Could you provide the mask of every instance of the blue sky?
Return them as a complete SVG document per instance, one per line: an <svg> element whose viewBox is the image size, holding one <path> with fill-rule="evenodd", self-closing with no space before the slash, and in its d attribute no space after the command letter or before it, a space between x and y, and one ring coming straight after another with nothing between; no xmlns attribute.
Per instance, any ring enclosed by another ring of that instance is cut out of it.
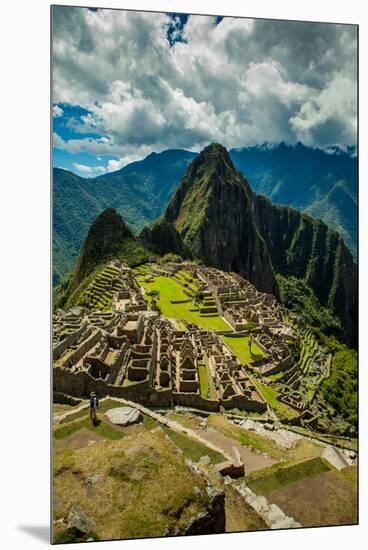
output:
<svg viewBox="0 0 368 550"><path fill-rule="evenodd" d="M65 168L85 177L91 177L120 168L151 153L173 148L182 148L198 151L212 141L219 142L229 148L255 145L261 143L298 142L315 147L356 145L356 63L357 51L356 30L355 26L173 14L115 11L56 6L53 11L53 106L54 165Z"/></svg>
<svg viewBox="0 0 368 550"><path fill-rule="evenodd" d="M54 166L61 167L85 177L91 177L102 173L106 173L106 166L109 161L118 160L119 156L106 154L100 156L88 150L88 143L86 143L85 149L80 148L82 140L91 138L94 142L104 140L104 135L98 132L89 130L84 123L83 118L92 113L81 107L63 103L59 104L54 104L53 111L53 131L60 139L54 139L54 143L64 142L66 147L74 142L77 143L75 152L67 151L63 145L58 147L54 146L53 150Z"/></svg>

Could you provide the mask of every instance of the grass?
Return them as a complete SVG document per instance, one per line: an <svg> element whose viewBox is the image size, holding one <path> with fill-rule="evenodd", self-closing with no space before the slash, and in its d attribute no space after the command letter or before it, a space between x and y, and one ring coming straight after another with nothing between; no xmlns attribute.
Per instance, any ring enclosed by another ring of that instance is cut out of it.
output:
<svg viewBox="0 0 368 550"><path fill-rule="evenodd" d="M356 486L358 482L358 469L356 465L352 465L354 466L349 466L339 471L340 475L342 476Z"/></svg>
<svg viewBox="0 0 368 550"><path fill-rule="evenodd" d="M62 427L54 430L54 435L56 439L63 439L84 428L86 428L95 433L106 439L113 440L124 438L125 434L121 431L114 428L108 424L101 420L98 425L94 426L93 425L88 413L86 417L78 421L73 422L66 424Z"/></svg>
<svg viewBox="0 0 368 550"><path fill-rule="evenodd" d="M196 429L198 426L198 422L195 418L186 416L181 414L171 413L165 416L169 419L174 421L189 429Z"/></svg>
<svg viewBox="0 0 368 550"><path fill-rule="evenodd" d="M275 382L277 381L284 376L285 373L282 370L281 372L267 376L267 379L273 382Z"/></svg>
<svg viewBox="0 0 368 550"><path fill-rule="evenodd" d="M298 413L291 408L277 400L278 393L275 389L269 386L264 385L253 377L253 381L256 387L259 392L269 404L276 414L282 417L285 417L290 420L298 416Z"/></svg>
<svg viewBox="0 0 368 550"><path fill-rule="evenodd" d="M209 425L222 433L227 437L239 441L242 445L256 449L261 452L273 455L276 446L275 443L260 436L254 432L245 430L227 421L228 420L221 415L212 414L208 418Z"/></svg>
<svg viewBox="0 0 368 550"><path fill-rule="evenodd" d="M346 479L334 468L284 485L267 494L268 501L277 505L287 514L306 527L356 524L358 519L357 514L357 487L351 481Z"/></svg>
<svg viewBox="0 0 368 550"><path fill-rule="evenodd" d="M104 413L108 410L112 408L123 407L122 403L119 402L112 399L108 399L101 401L98 408L98 412L100 415ZM61 421L61 424L65 424L83 417L89 415L89 407L81 410L75 413L68 416Z"/></svg>
<svg viewBox="0 0 368 550"><path fill-rule="evenodd" d="M209 399L216 399L216 392L214 387L213 380L211 375L208 371L208 366L203 364L198 366L199 382L200 386L200 390L202 397Z"/></svg>
<svg viewBox="0 0 368 550"><path fill-rule="evenodd" d="M185 457L188 458L194 462L198 462L202 456L209 456L213 464L220 463L226 461L223 455L213 450L206 446L199 443L180 433L170 429L164 426L163 430L170 438L175 445L181 449Z"/></svg>
<svg viewBox="0 0 368 550"><path fill-rule="evenodd" d="M257 473L259 475L252 480L247 480L248 485L256 494L265 495L283 486L321 473L327 471L332 470L328 463L321 458L317 457L310 460L299 463L286 467L279 467L265 475L264 470L260 476L258 471Z"/></svg>
<svg viewBox="0 0 368 550"><path fill-rule="evenodd" d="M144 415L143 420L143 425L147 430L151 430L157 427L161 427L164 432L168 435L171 440L183 453L185 457L190 459L196 463L203 456L209 456L213 464L217 464L226 460L223 455L215 451L204 445L203 445L181 433L161 425L151 418ZM183 417L172 413L169 418L176 421L186 427L193 429L195 426L195 421Z"/></svg>
<svg viewBox="0 0 368 550"><path fill-rule="evenodd" d="M154 537L162 536L167 528L172 535L176 525L180 529L184 527L192 517L201 512L205 512L209 502L204 479L189 470L181 454L176 452L172 443L166 439L162 433L152 433L145 431L136 434L134 440L106 441L71 452L71 459L53 478L53 506L54 520L67 517L71 506L79 506L95 524L94 530L97 537L102 540ZM54 523L55 543L63 538L66 524ZM99 479L91 489L93 496L86 489L86 480L92 475L98 475Z"/></svg>
<svg viewBox="0 0 368 550"><path fill-rule="evenodd" d="M199 311L190 311L194 309L192 301L185 303L173 304L172 301L188 300L188 296L183 291L183 287L173 278L161 276L155 276L154 281L150 283L145 281L141 276L138 280L145 291L156 290L160 293L157 303L163 315L169 318L174 318L179 321L184 320L195 324L204 329L216 331L228 331L229 327L219 315L215 315L210 317L200 315Z"/></svg>
<svg viewBox="0 0 368 550"><path fill-rule="evenodd" d="M221 338L224 342L237 357L242 364L246 365L253 361L261 359L266 356L259 347L258 347L253 340L250 351L249 346L249 336L236 337L228 336L221 336Z"/></svg>
<svg viewBox="0 0 368 550"><path fill-rule="evenodd" d="M321 456L323 448L318 444L302 439L297 442L295 447L287 450L278 447L275 441L269 438L263 437L252 430L246 430L229 422L222 414L213 414L208 417L208 422L210 426L221 432L226 436L234 439L238 441L243 445L250 447L268 455L269 456L283 462L284 465L292 465ZM278 464L269 468L279 468ZM264 470L267 474L269 469Z"/></svg>

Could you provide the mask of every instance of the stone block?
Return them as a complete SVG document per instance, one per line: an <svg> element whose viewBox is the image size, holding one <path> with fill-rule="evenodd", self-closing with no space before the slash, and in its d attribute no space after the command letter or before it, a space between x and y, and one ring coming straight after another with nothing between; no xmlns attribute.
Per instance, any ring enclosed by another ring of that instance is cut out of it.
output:
<svg viewBox="0 0 368 550"><path fill-rule="evenodd" d="M69 513L68 520L68 524L69 528L75 528L80 532L84 534L89 532L95 529L95 525L93 521L77 506L73 506Z"/></svg>
<svg viewBox="0 0 368 550"><path fill-rule="evenodd" d="M139 410L132 407L120 407L118 408L110 409L106 411L105 415L108 419L108 420L114 424L122 426L127 426L132 424L142 422L142 415Z"/></svg>

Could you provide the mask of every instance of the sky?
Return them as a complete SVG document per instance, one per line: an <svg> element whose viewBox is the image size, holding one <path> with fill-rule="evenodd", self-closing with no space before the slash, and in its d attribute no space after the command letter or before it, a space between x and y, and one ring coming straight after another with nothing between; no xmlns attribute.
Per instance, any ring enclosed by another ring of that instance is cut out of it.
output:
<svg viewBox="0 0 368 550"><path fill-rule="evenodd" d="M357 146L357 27L347 25L266 20L226 17L141 12L56 6L53 10L53 99L53 137L54 165L70 170L81 176L92 177L116 170L151 153L176 148L199 151L211 142L219 142L229 149L283 141L290 144L300 141L307 146L325 148L331 145Z"/></svg>

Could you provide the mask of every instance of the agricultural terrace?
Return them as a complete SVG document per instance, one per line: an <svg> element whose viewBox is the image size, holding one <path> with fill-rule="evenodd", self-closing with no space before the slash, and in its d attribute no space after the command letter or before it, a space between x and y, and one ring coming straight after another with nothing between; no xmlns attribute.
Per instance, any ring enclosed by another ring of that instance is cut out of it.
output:
<svg viewBox="0 0 368 550"><path fill-rule="evenodd" d="M265 355L262 350L258 347L253 340L250 347L249 343L250 341L250 336L241 336L223 335L222 339L231 351L237 356L239 360L243 365L248 364L252 361L256 361L262 359Z"/></svg>
<svg viewBox="0 0 368 550"><path fill-rule="evenodd" d="M183 288L174 278L165 276L156 276L150 275L150 282L148 282L148 276L138 276L138 280L151 304L152 304L152 297L147 296L147 292L154 290L160 293L154 298L163 315L170 319L185 320L207 330L220 331L227 331L231 330L228 324L217 314L201 314L199 310L198 306L194 305L192 300L184 293Z"/></svg>

